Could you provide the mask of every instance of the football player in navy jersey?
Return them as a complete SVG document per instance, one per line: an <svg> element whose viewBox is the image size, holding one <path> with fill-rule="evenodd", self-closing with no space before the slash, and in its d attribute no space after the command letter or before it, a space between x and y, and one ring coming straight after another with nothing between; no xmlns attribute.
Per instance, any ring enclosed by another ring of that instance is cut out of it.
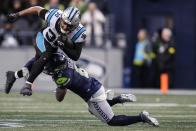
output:
<svg viewBox="0 0 196 131"><path fill-rule="evenodd" d="M32 95L31 85L38 75L42 72L45 65L51 58L51 55L56 52L57 52L58 47L64 51L70 59L77 61L80 56L82 48L85 42L86 34L86 30L84 26L80 23L80 11L75 7L70 7L63 11L62 11L58 9L53 9L47 10L39 6L35 6L21 11L17 13L12 13L8 15L8 19L11 23L12 22L16 21L20 16L24 16L24 15L36 13L37 14L48 23L46 27L42 29L37 33L35 46L36 54L34 59L35 59L34 63L31 66L31 70L24 86L21 90L21 94L28 95ZM6 84L6 93L8 93L12 86L15 80L15 78L22 77L23 75L22 70L21 70L14 72L8 71L6 74L7 79ZM65 48L68 47L70 48Z"/></svg>
<svg viewBox="0 0 196 131"><path fill-rule="evenodd" d="M116 97L111 100L107 100L106 97L105 90L103 86L99 81L94 78L89 76L87 72L83 69L82 68L78 68L74 63L74 61L64 55L65 54L60 53L56 53L52 55L52 59L45 64L43 72L45 72L43 73L50 75L57 86L56 91L56 99L60 102L63 100L67 89L71 90L73 92L81 97L88 105L88 109L90 113L94 115L103 122L106 123L111 126L124 126L133 124L139 122L146 122L153 125L154 126L159 126L159 125L158 121L154 118L149 116L149 113L146 111L142 111L139 115L135 116L115 115L114 114L111 107L112 106L118 103L131 102L136 101L136 99L134 95L130 94L121 94L120 96ZM24 68L28 71L30 71L35 60L35 58L32 58L25 66ZM28 72L22 72L26 75L23 76L28 76Z"/></svg>

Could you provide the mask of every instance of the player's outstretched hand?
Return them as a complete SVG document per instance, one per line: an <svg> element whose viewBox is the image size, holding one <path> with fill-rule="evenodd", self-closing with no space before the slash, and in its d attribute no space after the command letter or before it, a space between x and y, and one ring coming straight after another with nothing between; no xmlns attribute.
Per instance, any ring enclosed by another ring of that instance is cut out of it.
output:
<svg viewBox="0 0 196 131"><path fill-rule="evenodd" d="M19 17L19 14L17 13L10 13L9 15L8 13L7 19L8 17L8 21L12 23L16 21Z"/></svg>
<svg viewBox="0 0 196 131"><path fill-rule="evenodd" d="M31 86L30 84L25 84L25 86L21 89L20 94L24 95L22 96L28 95L26 96L31 96L32 95L32 91Z"/></svg>

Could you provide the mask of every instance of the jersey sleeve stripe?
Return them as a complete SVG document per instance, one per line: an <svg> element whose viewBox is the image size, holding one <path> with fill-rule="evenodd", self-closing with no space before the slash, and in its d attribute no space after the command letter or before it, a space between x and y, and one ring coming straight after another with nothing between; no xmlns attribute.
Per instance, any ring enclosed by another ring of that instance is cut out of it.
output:
<svg viewBox="0 0 196 131"><path fill-rule="evenodd" d="M85 29L87 28L83 27L73 36L72 41L73 42L75 42L80 35L85 31L87 30Z"/></svg>
<svg viewBox="0 0 196 131"><path fill-rule="evenodd" d="M48 10L47 15L45 20L47 21L48 18L50 13L54 10L55 9L51 9L52 11ZM48 13L49 11L49 15Z"/></svg>
<svg viewBox="0 0 196 131"><path fill-rule="evenodd" d="M58 10L59 9L54 9L48 16L46 22L47 20L47 22L50 26L50 21L52 17Z"/></svg>
<svg viewBox="0 0 196 131"><path fill-rule="evenodd" d="M49 16L53 10L54 11L54 9L51 9L52 11L51 12L49 11L48 12L50 12L48 15L46 19L46 21L48 20Z"/></svg>

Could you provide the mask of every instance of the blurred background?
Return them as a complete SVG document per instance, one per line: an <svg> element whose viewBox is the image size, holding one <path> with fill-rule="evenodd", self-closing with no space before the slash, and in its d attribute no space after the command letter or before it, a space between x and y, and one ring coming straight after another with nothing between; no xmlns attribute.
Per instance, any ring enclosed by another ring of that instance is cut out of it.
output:
<svg viewBox="0 0 196 131"><path fill-rule="evenodd" d="M43 27L45 26L45 22L40 19L37 15L30 15L22 17L17 22L10 24L6 18L7 13L16 12L29 7L39 5L47 9L56 8L63 10L69 6L76 6L81 12L81 23L85 25L87 32L87 39L81 59L76 63L86 69L89 73L91 75L102 81L107 88L160 88L161 82L167 84L170 89L196 89L195 85L196 75L196 54L195 56L196 41L195 37L196 33L196 1L194 0L108 0L44 0L40 1L36 0L1 0L0 9L0 58L1 62L0 71L1 83L5 82L4 74L8 70L15 70L19 69L27 62L29 58L33 57L35 53L33 47L35 34ZM48 84L48 80L47 76L42 76L37 79Z"/></svg>

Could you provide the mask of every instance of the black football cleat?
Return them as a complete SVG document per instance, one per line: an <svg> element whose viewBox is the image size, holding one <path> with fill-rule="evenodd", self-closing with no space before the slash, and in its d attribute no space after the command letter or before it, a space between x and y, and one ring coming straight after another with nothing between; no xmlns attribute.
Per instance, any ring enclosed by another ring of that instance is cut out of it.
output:
<svg viewBox="0 0 196 131"><path fill-rule="evenodd" d="M10 94L9 93L16 79L15 76L15 72L11 71L7 71L9 72L6 72L6 79L5 92L6 94Z"/></svg>
<svg viewBox="0 0 196 131"><path fill-rule="evenodd" d="M22 96L28 95L26 96L31 96L32 94L32 92L31 85L26 83L22 89L21 88L20 94L24 95Z"/></svg>

